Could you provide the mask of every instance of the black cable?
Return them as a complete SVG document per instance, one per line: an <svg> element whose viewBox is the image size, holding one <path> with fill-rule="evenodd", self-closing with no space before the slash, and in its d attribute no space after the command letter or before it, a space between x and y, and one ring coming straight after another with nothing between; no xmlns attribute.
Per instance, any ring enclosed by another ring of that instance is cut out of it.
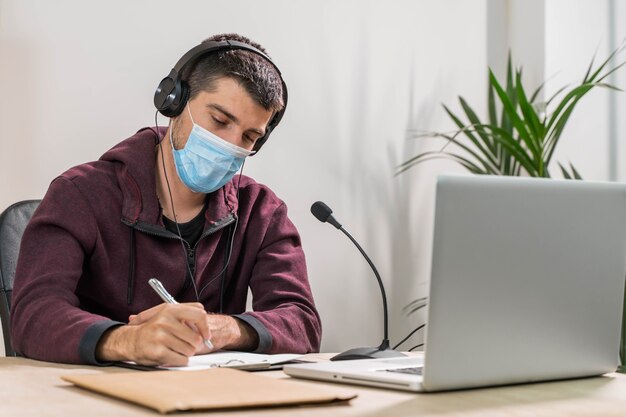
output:
<svg viewBox="0 0 626 417"><path fill-rule="evenodd" d="M393 347L394 350L400 346L400 345L406 341L415 333L426 326L426 324L424 323L416 328L412 331L403 339Z"/></svg>
<svg viewBox="0 0 626 417"><path fill-rule="evenodd" d="M219 290L219 313L223 315L224 295L224 290L227 272L221 274ZM224 263L225 267L228 265L231 252L232 240L230 240L227 250L224 255ZM231 236L234 232L234 224L229 227L229 232Z"/></svg>
<svg viewBox="0 0 626 417"><path fill-rule="evenodd" d="M419 344L415 346L414 346L407 351L411 352L413 351L413 350L418 348L424 346L424 343L420 343L422 344Z"/></svg>
<svg viewBox="0 0 626 417"><path fill-rule="evenodd" d="M163 149L162 150L161 140L158 134L158 109L155 115L155 125L157 130L155 133L158 139L158 144L160 149L161 159L168 191L173 217L185 256L187 268L196 297L197 301L200 302L200 297L205 289L214 281L225 273L230 263L235 234L238 226L239 218L237 214L235 214L235 222L230 240L228 256L225 265L221 271L213 277L198 291L191 269L187 260L187 252L182 234L180 230L175 212L173 199L165 165ZM244 158L237 183L236 196L238 205L239 203L239 195L241 178L245 164L245 160ZM220 301L222 298L222 293L223 289L221 286L220 291ZM170 129L172 129L171 121L170 123Z"/></svg>
<svg viewBox="0 0 626 417"><path fill-rule="evenodd" d="M174 203L171 190L164 159L164 153L162 147L162 141L158 135L158 116L159 110L155 114L155 124L157 131L157 137L159 137L158 143L160 151L162 164L172 211L173 219L176 226L177 233L185 256L185 262L197 301L200 302L200 298L191 268L188 261L188 254L182 234L180 230L175 211ZM170 118L169 130L172 136L173 126Z"/></svg>

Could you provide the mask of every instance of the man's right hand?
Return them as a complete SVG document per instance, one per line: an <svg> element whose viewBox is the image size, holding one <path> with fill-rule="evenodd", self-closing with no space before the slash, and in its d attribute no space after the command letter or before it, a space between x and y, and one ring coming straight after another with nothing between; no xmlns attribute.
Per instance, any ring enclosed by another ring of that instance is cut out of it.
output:
<svg viewBox="0 0 626 417"><path fill-rule="evenodd" d="M101 361L133 361L139 364L148 365L159 365L182 366L187 365L189 358L203 348L203 339L210 339L210 332L207 321L207 315L201 303L187 303L183 304L162 304L140 313L139 317L144 315L149 317L137 325L126 325L114 328L106 332L102 337L96 349L96 358ZM192 330L188 324L193 324L197 331Z"/></svg>

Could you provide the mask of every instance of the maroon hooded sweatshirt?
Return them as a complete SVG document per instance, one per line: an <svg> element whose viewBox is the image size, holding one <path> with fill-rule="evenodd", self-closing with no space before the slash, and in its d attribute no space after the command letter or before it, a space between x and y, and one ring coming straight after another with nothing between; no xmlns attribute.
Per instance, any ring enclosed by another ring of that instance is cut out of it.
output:
<svg viewBox="0 0 626 417"><path fill-rule="evenodd" d="M236 193L237 177L220 189L208 195L204 232L195 247L184 249L179 238L164 227L155 185L156 137L154 131L146 128L112 148L98 160L72 168L54 180L24 233L16 272L11 309L11 333L14 350L25 356L48 361L97 364L95 349L103 333L112 327L126 323L129 317L163 302L147 283L155 276L179 302L196 302L196 296L188 276L189 265L202 302L208 312L222 312L247 322L257 333L260 341L255 352L270 353L306 353L320 350L321 325L308 282L305 261L298 232L287 216L287 207L270 189L245 176L241 176L239 200ZM226 274L220 274L226 263L236 217L238 222ZM253 296L253 312L245 312L249 287Z"/></svg>

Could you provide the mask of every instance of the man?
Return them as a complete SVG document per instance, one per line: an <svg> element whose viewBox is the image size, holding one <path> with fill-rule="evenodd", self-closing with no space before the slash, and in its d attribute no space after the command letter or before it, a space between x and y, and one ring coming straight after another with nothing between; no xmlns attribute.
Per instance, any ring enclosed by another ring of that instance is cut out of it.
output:
<svg viewBox="0 0 626 417"><path fill-rule="evenodd" d="M168 129L144 129L109 150L97 161L74 167L54 180L24 233L14 286L11 314L12 342L16 351L27 357L51 361L98 364L126 359L142 364L185 365L192 355L223 349L272 353L287 352L304 353L319 350L321 327L306 274L305 261L297 231L288 218L286 205L267 188L244 176L233 177L253 150L258 150L282 116L288 92L280 74L260 46L239 35L230 34L211 37L185 55L156 91L155 103L160 112L171 117ZM156 277L180 304L164 304L147 282ZM248 287L253 295L253 312L245 312ZM225 40L239 48L223 47Z"/></svg>

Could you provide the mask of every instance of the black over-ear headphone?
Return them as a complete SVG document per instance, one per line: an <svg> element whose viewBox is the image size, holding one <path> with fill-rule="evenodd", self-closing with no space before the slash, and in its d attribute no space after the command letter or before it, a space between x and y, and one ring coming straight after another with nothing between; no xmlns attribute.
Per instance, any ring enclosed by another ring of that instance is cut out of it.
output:
<svg viewBox="0 0 626 417"><path fill-rule="evenodd" d="M281 80L283 92L283 109L277 112L269 122L264 136L258 139L255 144L254 149L257 152L267 140L270 134L279 123L283 116L287 105L288 95L287 88L279 69L267 55L261 51L247 44L236 41L227 40L223 41L212 41L204 42L188 51L176 64L167 77L166 77L159 83L154 96L154 103L159 112L167 117L174 117L179 115L184 109L189 98L190 91L188 83L181 78L182 70L202 56L219 51L238 50L245 50L256 54L262 57L275 68Z"/></svg>

